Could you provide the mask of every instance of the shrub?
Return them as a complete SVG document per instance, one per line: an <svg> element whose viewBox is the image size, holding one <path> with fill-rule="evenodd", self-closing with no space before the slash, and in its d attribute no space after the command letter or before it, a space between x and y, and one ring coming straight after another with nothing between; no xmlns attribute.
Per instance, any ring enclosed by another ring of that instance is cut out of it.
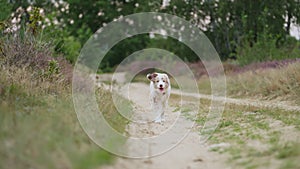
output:
<svg viewBox="0 0 300 169"><path fill-rule="evenodd" d="M291 37L287 37L287 38L284 43L279 43L277 39L273 37L262 37L255 43L251 46L249 43L245 43L241 46L237 48L237 58L240 65L246 65L252 63L260 62L265 61L278 60L290 58L299 58L300 56L300 44L298 41Z"/></svg>

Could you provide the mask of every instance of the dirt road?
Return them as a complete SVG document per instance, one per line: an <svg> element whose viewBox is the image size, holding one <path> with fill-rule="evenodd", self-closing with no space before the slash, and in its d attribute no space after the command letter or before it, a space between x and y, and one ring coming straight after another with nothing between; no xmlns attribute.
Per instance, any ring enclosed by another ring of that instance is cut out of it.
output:
<svg viewBox="0 0 300 169"><path fill-rule="evenodd" d="M150 158L134 159L118 157L115 163L111 166L104 166L103 169L170 169L168 168L177 169L197 169L201 168L210 169L216 169L220 168L224 169L228 168L226 162L226 157L218 153L209 151L209 146L204 144L200 144L200 136L191 126L193 122L182 117L180 122L180 113L175 107L169 106L165 114L167 121L161 124L149 122L150 115L149 114L150 110L149 103L149 86L142 83L130 83L130 86L124 85L126 86L121 85L120 93L126 98L132 101L134 110L131 116L133 121L137 121L130 123L127 127L127 131L131 137L141 138L158 137L166 132L169 133L169 137L164 137L156 144L160 144L159 142L163 142L171 147L175 146L174 148L162 154ZM138 153L138 151L148 151L150 157L154 152L153 143L144 143L146 144L140 147L142 150L129 148L132 153ZM187 129L192 131L177 145L178 141L179 141L177 135L184 135ZM124 74L117 74L115 78L118 79L124 79ZM172 130L175 123L180 123L182 127L178 127ZM116 83L121 83L124 81L121 80ZM165 148L159 147L156 149L163 149ZM176 138L173 141L172 138Z"/></svg>
<svg viewBox="0 0 300 169"><path fill-rule="evenodd" d="M118 157L113 165L105 166L101 168L108 169L177 169L198 169L202 168L209 169L221 169L232 168L227 162L229 157L225 154L222 154L210 151L211 147L224 146L229 146L226 144L211 145L205 144L200 144L200 136L195 128L190 126L191 122L185 118L180 118L182 115L171 101L166 112L166 122L162 124L153 123L149 122L149 118L151 117L149 103L149 85L142 83L131 83L128 85L124 85L125 79L124 74L120 73L114 75L115 79L119 79L116 83L120 85L119 91L121 95L130 100L133 104L133 114L131 115L133 122L128 125L126 130L131 137L140 138L158 137L166 132L171 133L170 136L161 141L176 147L160 155L149 158L135 159ZM271 107L287 110L300 111L300 106L289 106L283 103L278 103L262 102L250 100L234 99L228 99L227 97L226 102L241 105L247 105L259 107ZM150 155L156 154L152 144L148 142L138 147L128 148L133 153L146 152ZM172 142L173 134L174 136L186 131L182 128L178 128L172 129L176 123L179 123L192 131L177 145L176 140ZM181 94L185 96L191 96L197 98L211 99L210 95L183 93L176 89L172 89L172 94L177 95ZM218 100L225 100L225 98L217 97ZM106 75L107 80L112 77ZM158 141L153 144L160 144Z"/></svg>

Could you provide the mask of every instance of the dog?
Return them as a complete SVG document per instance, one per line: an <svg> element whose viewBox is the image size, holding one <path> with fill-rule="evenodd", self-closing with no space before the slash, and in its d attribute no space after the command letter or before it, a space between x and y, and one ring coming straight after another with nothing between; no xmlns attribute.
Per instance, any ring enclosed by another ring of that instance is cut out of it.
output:
<svg viewBox="0 0 300 169"><path fill-rule="evenodd" d="M167 74L162 73L158 73L154 72L155 73L147 74L147 77L150 81L150 101L152 110L155 115L156 118L154 120L155 123L160 123L165 121L164 113L168 105L168 100L170 96L171 88L171 86L169 78Z"/></svg>

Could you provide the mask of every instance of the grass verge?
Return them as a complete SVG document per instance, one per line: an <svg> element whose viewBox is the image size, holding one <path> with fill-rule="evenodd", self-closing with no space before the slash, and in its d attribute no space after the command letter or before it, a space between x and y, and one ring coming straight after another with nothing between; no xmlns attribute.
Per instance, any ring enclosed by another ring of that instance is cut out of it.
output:
<svg viewBox="0 0 300 169"><path fill-rule="evenodd" d="M70 93L70 86L64 83L60 83L59 78L42 78L37 74L31 70L24 68L6 67L2 64L0 72L0 140L2 144L0 144L0 168L6 169L15 168L62 168L89 169L98 167L104 164L108 164L113 162L113 156L100 148L89 139L82 129L76 117ZM126 125L126 121L121 121L107 92L99 89L97 92L107 99L105 103L98 103L102 109L105 116L118 131L123 131Z"/></svg>
<svg viewBox="0 0 300 169"><path fill-rule="evenodd" d="M227 104L225 108L221 122L209 141L211 151L215 151L229 155L228 162L234 168L256 169L261 168L283 169L284 168L295 169L300 167L299 163L296 163L300 157L299 141L300 133L299 127L300 125L300 117L299 112L288 112L280 110L262 109L257 107L245 106L240 106L231 104ZM206 113L209 109L210 101L202 101L202 109L196 121L202 127L206 119Z"/></svg>
<svg viewBox="0 0 300 169"><path fill-rule="evenodd" d="M256 99L258 98L266 100L278 99L292 102L295 104L300 104L300 63L296 62L280 68L274 69L260 69L253 71L248 71L243 73L235 74L230 74L226 75L227 93L230 97L247 98L251 97ZM206 76L198 80L199 91L204 94L210 94L211 92L210 80Z"/></svg>

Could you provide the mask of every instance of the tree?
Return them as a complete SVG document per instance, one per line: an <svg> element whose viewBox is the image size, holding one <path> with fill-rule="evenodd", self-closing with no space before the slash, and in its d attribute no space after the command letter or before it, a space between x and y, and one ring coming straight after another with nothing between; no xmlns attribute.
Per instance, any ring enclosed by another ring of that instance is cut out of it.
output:
<svg viewBox="0 0 300 169"><path fill-rule="evenodd" d="M234 58L237 52L237 48L244 47L252 48L257 43L271 40L275 40L278 47L285 43L289 34L292 24L300 24L300 0L284 0L280 1L264 0L257 1L241 0L169 0L165 1L164 6L162 0L145 0L141 1L135 0L113 0L109 1L105 0L63 0L55 0L51 1L45 0L36 0L31 2L20 0L11 1L12 12L21 6L25 9L30 5L41 7L45 9L46 16L49 17L52 22L56 22L55 29L48 29L49 32L57 30L63 33L56 33L62 38L56 37L61 40L57 48L60 51L76 48L63 49L63 44L72 44L72 40L80 42L81 46L86 42L91 35L104 25L120 17L139 12L159 12L172 14L185 19L189 21L204 32L212 42L222 59L225 60L232 57ZM159 47L164 46L165 49L172 50L177 54L184 53L189 61L194 61L195 57L184 45L180 45L171 38L165 39L158 38L150 39L146 36L138 36L121 42L125 44L119 44L108 54L111 59L107 59L105 64L110 67L116 64L133 51L144 48L154 46ZM74 56L76 52L69 51L64 53L68 55L73 52ZM176 43L178 48L174 47L174 43ZM75 42L77 49L79 45Z"/></svg>

